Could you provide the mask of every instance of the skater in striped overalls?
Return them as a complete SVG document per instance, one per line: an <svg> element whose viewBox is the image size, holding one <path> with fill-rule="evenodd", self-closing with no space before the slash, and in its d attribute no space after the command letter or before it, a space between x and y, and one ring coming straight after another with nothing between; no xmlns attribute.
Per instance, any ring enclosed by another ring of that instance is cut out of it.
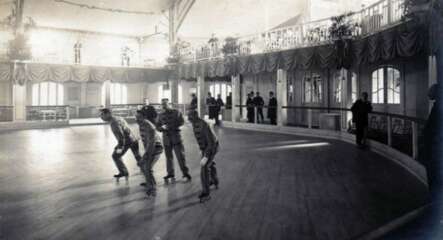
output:
<svg viewBox="0 0 443 240"><path fill-rule="evenodd" d="M143 172L147 183L141 184L146 186L146 192L148 196L156 196L156 182L153 173L153 168L160 156L163 151L163 146L159 135L156 130L155 123L156 123L157 113L154 107L150 106L145 106L140 110L138 110L136 116L137 120L140 130L140 135L144 146L145 152L143 156Z"/></svg>
<svg viewBox="0 0 443 240"><path fill-rule="evenodd" d="M196 110L191 110L188 114L188 119L192 124L195 137L200 148L202 154L202 158L200 163L201 167L201 177L202 191L199 197L201 202L210 199L210 186L214 184L217 189L219 183L217 175L217 171L215 167L215 163L214 158L218 151L219 145L218 139L212 129L207 122L200 118Z"/></svg>

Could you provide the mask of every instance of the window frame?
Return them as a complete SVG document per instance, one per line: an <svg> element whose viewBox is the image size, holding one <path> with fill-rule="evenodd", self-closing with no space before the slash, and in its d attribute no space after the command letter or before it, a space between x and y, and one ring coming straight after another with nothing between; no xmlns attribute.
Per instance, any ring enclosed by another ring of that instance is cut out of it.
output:
<svg viewBox="0 0 443 240"><path fill-rule="evenodd" d="M403 78L403 74L401 70L397 66L389 65L384 65L374 69L371 73L371 100L373 104L388 105L401 105L402 103L401 94L402 90ZM374 88L374 73L381 71L381 75L379 73L377 76L377 86L381 85L378 79L380 75L383 81L382 89L380 86L377 92L379 100L375 101L374 96L375 93ZM390 69L392 69L392 76L395 76L398 72L398 87L393 86L392 84L395 83L394 77L390 77L388 73L391 73ZM395 91L395 88L398 88L398 91ZM379 101L381 96L382 102Z"/></svg>
<svg viewBox="0 0 443 240"><path fill-rule="evenodd" d="M64 84L52 81L43 81L45 82L33 83L31 86L31 106L64 106ZM44 84L46 89L42 90L42 86ZM56 100L54 104L51 103L52 100ZM44 98L41 96L46 95Z"/></svg>
<svg viewBox="0 0 443 240"><path fill-rule="evenodd" d="M319 104L323 103L324 98L323 93L323 78L321 73L312 71L307 71L304 73L303 80L303 103L308 104ZM318 92L318 94L315 94L315 87L314 80L318 83L319 81L320 85L321 86L317 86ZM311 81L307 81L308 77ZM309 86L306 84L309 82Z"/></svg>

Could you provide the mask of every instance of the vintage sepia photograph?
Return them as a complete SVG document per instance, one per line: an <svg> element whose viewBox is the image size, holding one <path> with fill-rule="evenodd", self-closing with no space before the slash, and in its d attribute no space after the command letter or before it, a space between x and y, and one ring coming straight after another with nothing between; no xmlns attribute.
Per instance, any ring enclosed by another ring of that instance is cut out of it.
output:
<svg viewBox="0 0 443 240"><path fill-rule="evenodd" d="M0 240L404 240L443 240L443 104L439 101L443 94L443 0L0 0Z"/></svg>

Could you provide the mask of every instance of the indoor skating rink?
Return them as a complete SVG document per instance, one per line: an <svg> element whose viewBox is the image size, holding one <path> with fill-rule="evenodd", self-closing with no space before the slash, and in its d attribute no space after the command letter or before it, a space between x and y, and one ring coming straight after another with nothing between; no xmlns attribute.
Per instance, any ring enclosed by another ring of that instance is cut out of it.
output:
<svg viewBox="0 0 443 240"><path fill-rule="evenodd" d="M220 180L220 188L211 192L212 199L202 204L197 199L200 190L199 167L200 154L189 123L182 129L187 160L193 179L189 184L181 181L181 173L175 160L177 183L165 185L162 178L166 174L164 154L154 168L158 186L157 197L148 199L141 184L144 180L130 151L123 157L130 171L129 181L121 180L117 183L112 177L116 172L111 156L116 141L108 125L73 127L44 130L28 130L0 133L0 215L1 239L62 239L68 236L72 239L281 239L355 239L424 204L426 187L406 170L395 163L367 150L361 150L350 144L339 141L223 128L216 129L222 147L216 159ZM136 125L130 125L134 130L138 129Z"/></svg>

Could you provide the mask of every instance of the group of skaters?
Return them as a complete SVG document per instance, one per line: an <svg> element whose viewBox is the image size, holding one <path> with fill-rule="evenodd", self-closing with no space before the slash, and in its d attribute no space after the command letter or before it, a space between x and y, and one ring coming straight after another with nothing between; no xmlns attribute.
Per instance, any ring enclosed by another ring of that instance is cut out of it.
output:
<svg viewBox="0 0 443 240"><path fill-rule="evenodd" d="M175 154L185 181L189 182L192 178L189 173L189 169L186 164L185 150L180 129L184 124L184 118L182 113L170 106L168 99L162 99L161 106L162 108L159 114L153 106L147 105L138 110L136 114L136 119L144 149L144 153L140 154L138 138L133 132L126 121L121 117L113 115L111 110L106 108L101 110L101 117L103 121L110 123L110 127L118 142L113 152L112 157L119 173L113 176L118 180L123 177L128 179L129 173L125 165L122 160L123 155L130 149L135 157L138 166L145 177L146 182L140 184L146 188L146 194L149 196L156 196L156 181L153 172L153 168L163 152L166 158L167 175L163 178L167 184L175 181L175 173L173 155ZM199 197L200 201L204 201L210 199L210 188L213 184L217 189L219 183L215 166L214 157L218 151L219 145L217 137L208 123L201 118L196 110L192 108L187 112L188 120L192 123L193 131L201 152L202 157L200 163L202 191ZM162 138L158 133L162 132Z"/></svg>
<svg viewBox="0 0 443 240"><path fill-rule="evenodd" d="M264 123L263 107L265 107L265 103L259 92L254 93L252 90L249 94L248 92L246 103L247 117L249 123ZM277 124L277 100L274 95L274 92L270 91L269 94L269 101L267 107L268 111L267 112L267 116L273 126Z"/></svg>

